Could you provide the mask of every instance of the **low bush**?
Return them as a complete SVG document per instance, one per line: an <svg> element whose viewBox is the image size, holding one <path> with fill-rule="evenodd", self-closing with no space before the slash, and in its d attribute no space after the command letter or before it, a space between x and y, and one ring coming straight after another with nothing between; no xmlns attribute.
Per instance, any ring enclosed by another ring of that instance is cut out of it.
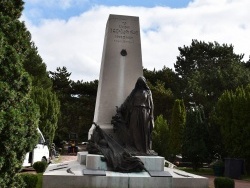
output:
<svg viewBox="0 0 250 188"><path fill-rule="evenodd" d="M224 162L221 160L217 160L213 162L209 165L213 168L214 174L216 176L223 176L224 174L224 170L225 166L224 168Z"/></svg>
<svg viewBox="0 0 250 188"><path fill-rule="evenodd" d="M226 177L216 177L214 180L214 184L215 188L235 188L235 184L234 180Z"/></svg>
<svg viewBox="0 0 250 188"><path fill-rule="evenodd" d="M38 176L36 174L32 174L24 173L19 175L21 176L20 177L22 178L26 185L25 188L35 188L38 181Z"/></svg>
<svg viewBox="0 0 250 188"><path fill-rule="evenodd" d="M33 166L33 167L37 173L42 173L46 170L47 166L47 163L43 161L38 161L34 163Z"/></svg>

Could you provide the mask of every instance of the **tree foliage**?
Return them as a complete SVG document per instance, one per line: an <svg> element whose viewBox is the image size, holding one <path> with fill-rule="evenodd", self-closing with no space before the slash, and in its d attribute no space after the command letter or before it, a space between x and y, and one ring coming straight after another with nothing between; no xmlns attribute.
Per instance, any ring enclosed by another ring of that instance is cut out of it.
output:
<svg viewBox="0 0 250 188"><path fill-rule="evenodd" d="M170 136L169 141L171 154L175 155L180 154L182 153L183 137L186 121L186 111L184 103L184 101L182 100L177 99L174 104L172 112L172 115L170 127Z"/></svg>
<svg viewBox="0 0 250 188"><path fill-rule="evenodd" d="M194 107L189 109L187 112L186 126L184 134L183 152L183 156L188 158L192 162L194 170L198 170L204 160L207 159L208 153L206 142L207 132L208 132L204 114L203 109L201 106L196 106Z"/></svg>
<svg viewBox="0 0 250 188"><path fill-rule="evenodd" d="M32 98L34 101L39 107L40 112L39 127L45 138L48 138L51 144L53 142L57 126L60 110L60 104L58 99L55 93L52 92L50 88L45 90L39 87L33 87L32 94Z"/></svg>
<svg viewBox="0 0 250 188"><path fill-rule="evenodd" d="M72 80L70 80L70 75L72 74L68 72L66 67L61 67L63 68L58 67L55 72L50 71L50 76L52 80L53 84L53 88L54 90L58 95L61 102L65 102L62 100L68 100L71 96L71 88Z"/></svg>
<svg viewBox="0 0 250 188"><path fill-rule="evenodd" d="M189 104L191 102L197 105L203 105L206 114L210 113L218 98L226 89L234 89L241 85L246 85L250 82L250 77L249 70L246 69L246 66L242 59L244 55L238 55L234 53L233 46L225 44L220 45L219 43L215 42L213 43L209 42L207 43L195 40L193 40L190 46L179 47L180 54L177 58L175 66L175 70L177 74L181 79L182 91L182 95L185 100L185 104Z"/></svg>
<svg viewBox="0 0 250 188"><path fill-rule="evenodd" d="M180 98L181 96L180 94L181 90L180 79L176 73L171 69L168 68L164 66L161 70L156 71L156 70L151 71L144 68L143 72L146 79L154 86L158 85L159 82L163 84L161 85L167 90L171 90L171 91L175 97L176 98Z"/></svg>
<svg viewBox="0 0 250 188"><path fill-rule="evenodd" d="M32 85L43 89L47 89L51 91L52 91L52 81L49 76L49 73L47 72L47 68L45 63L44 63L42 59L38 53L37 48L36 48L34 43L31 42L30 47L27 49L25 58L24 63L24 67L27 72L28 72L32 79Z"/></svg>
<svg viewBox="0 0 250 188"><path fill-rule="evenodd" d="M23 8L24 2L21 0L1 0L0 5L0 9L2 14L9 17L10 18L15 19L19 19L21 15Z"/></svg>
<svg viewBox="0 0 250 188"><path fill-rule="evenodd" d="M227 157L242 158L247 159L247 162L250 163L250 150L249 152L250 144L249 140L250 134L250 121L249 117L250 107L250 84L246 88L242 87L238 87L235 91L229 90L225 91L219 99L216 108L216 121L220 127L223 142L227 156Z"/></svg>
<svg viewBox="0 0 250 188"><path fill-rule="evenodd" d="M169 88L167 89L165 88L164 83L163 81L157 80L154 86L149 81L148 84L152 93L154 104L154 114L156 117L162 114L163 115L165 119L170 119L171 115L171 108L168 107L173 106L174 101L174 97L172 92Z"/></svg>
<svg viewBox="0 0 250 188"><path fill-rule="evenodd" d="M152 137L153 141L152 146L154 150L158 153L158 155L165 157L167 159L168 159L170 154L169 151L169 127L167 122L168 121L164 119L163 115L158 115L155 121L155 126L152 133Z"/></svg>
<svg viewBox="0 0 250 188"><path fill-rule="evenodd" d="M29 76L24 70L22 64L23 59L11 45L10 46L3 36L4 34L0 31L0 86L1 90L0 95L0 138L1 142L0 149L0 187L22 187L21 183L17 181L16 173L20 170L25 154L34 147L38 137L36 129L38 124L39 113L37 107L31 98L30 99L31 84ZM1 16L0 21L1 22L2 17Z"/></svg>
<svg viewBox="0 0 250 188"><path fill-rule="evenodd" d="M33 42L31 42L31 34L26 28L24 22L20 22L19 19L22 13L24 1L20 0L2 0L0 3L0 84L0 139L1 143L0 164L0 187L23 187L22 183L20 182L15 174L20 170L25 154L33 149L38 139L37 131L38 123L45 121L47 121L55 123L57 113L53 114L56 108L51 107L51 101L58 103L55 98L51 89L52 83L46 71L46 66L42 59L38 54L37 50ZM48 103L43 104L42 102L47 100L41 97L33 98L39 94L37 94L38 90L42 93L42 88L51 94L43 95L49 99L48 105L50 105L49 109L50 111L47 115L46 120L38 118L44 118L44 112L40 108ZM43 115L39 117L39 111Z"/></svg>
<svg viewBox="0 0 250 188"><path fill-rule="evenodd" d="M58 145L61 140L68 140L68 134L71 132L78 133L79 140L87 140L88 131L92 124L94 113L95 102L98 82L96 81L88 82L78 81L76 82L71 80L70 77L71 73L68 72L66 67L61 67L63 68L58 67L56 72L50 72L51 78L53 82L53 87L59 97L61 105L60 112L60 117L58 121L58 130L56 136L56 141Z"/></svg>
<svg viewBox="0 0 250 188"><path fill-rule="evenodd" d="M154 114L156 117L162 114L164 118L169 121L171 120L172 108L173 105L175 100L179 96L180 91L178 79L179 79L177 75L170 69L165 67L164 66L162 70L160 70L156 71L156 70L151 71L146 69L143 70L145 78L146 78L149 86L152 92L153 99L154 103Z"/></svg>

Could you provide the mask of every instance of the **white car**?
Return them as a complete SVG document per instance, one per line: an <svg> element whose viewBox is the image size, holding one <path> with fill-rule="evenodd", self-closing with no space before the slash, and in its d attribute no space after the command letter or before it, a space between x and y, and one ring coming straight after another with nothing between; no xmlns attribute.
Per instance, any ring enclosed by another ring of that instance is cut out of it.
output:
<svg viewBox="0 0 250 188"><path fill-rule="evenodd" d="M44 138L43 135L39 129L37 129L39 135L39 139L37 144L34 149L26 154L24 161L22 166L24 167L31 166L36 162L38 161L42 161L49 162L49 151L47 143L46 143Z"/></svg>

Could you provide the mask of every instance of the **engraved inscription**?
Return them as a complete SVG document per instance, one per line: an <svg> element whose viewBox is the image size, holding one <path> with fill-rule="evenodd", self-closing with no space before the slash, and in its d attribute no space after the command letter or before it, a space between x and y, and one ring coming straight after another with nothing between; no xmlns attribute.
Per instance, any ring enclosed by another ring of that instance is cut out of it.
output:
<svg viewBox="0 0 250 188"><path fill-rule="evenodd" d="M114 34L114 42L130 43L134 43L134 37L139 35L139 31L132 28L131 27L126 21L120 21L116 27L113 27L109 28L109 32L112 34Z"/></svg>

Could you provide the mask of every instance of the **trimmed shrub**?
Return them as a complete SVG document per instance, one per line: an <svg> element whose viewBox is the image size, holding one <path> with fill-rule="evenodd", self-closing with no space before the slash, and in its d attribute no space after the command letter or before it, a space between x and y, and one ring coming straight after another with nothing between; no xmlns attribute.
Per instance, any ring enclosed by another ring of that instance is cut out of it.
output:
<svg viewBox="0 0 250 188"><path fill-rule="evenodd" d="M42 173L46 170L47 166L47 163L44 161L38 161L34 163L33 166L33 167L37 173Z"/></svg>
<svg viewBox="0 0 250 188"><path fill-rule="evenodd" d="M223 176L224 175L224 171L225 167L224 162L221 160L217 160L215 161L210 164L213 169L215 177L216 176Z"/></svg>
<svg viewBox="0 0 250 188"><path fill-rule="evenodd" d="M32 174L24 173L25 174L20 174L21 178L22 178L26 185L25 188L35 188L38 181L38 176L36 174Z"/></svg>
<svg viewBox="0 0 250 188"><path fill-rule="evenodd" d="M216 177L214 180L214 184L215 188L235 188L235 183L233 179L225 177Z"/></svg>

